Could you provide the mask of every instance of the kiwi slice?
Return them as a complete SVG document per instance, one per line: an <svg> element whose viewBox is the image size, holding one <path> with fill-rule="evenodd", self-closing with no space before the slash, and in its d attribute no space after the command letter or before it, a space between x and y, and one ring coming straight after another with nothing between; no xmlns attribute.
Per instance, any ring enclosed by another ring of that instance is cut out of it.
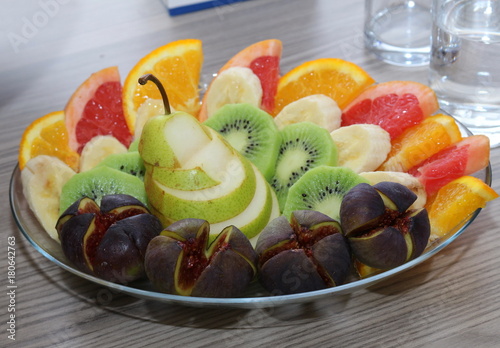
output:
<svg viewBox="0 0 500 348"><path fill-rule="evenodd" d="M138 137L134 139L129 146L128 150L129 152L133 152L138 151L139 144L140 140L140 137Z"/></svg>
<svg viewBox="0 0 500 348"><path fill-rule="evenodd" d="M98 166L107 166L119 170L128 174L136 176L143 181L145 173L145 167L142 159L138 151L133 151L131 152L121 153L108 155L104 160L100 162Z"/></svg>
<svg viewBox="0 0 500 348"><path fill-rule="evenodd" d="M335 167L322 165L312 169L306 173L290 188L283 212L284 215L290 218L292 212L296 210L313 210L318 211L330 217L339 221L339 216L340 206L343 198L348 191L355 186L361 183L367 183L367 180L362 177L349 168L345 167Z"/></svg>
<svg viewBox="0 0 500 348"><path fill-rule="evenodd" d="M279 148L281 142L280 133L274 121L273 117L264 111L250 104L241 103L239 104L227 104L222 107L207 120L203 123L219 133L240 153L254 164L268 181L272 176L274 171Z"/></svg>
<svg viewBox="0 0 500 348"><path fill-rule="evenodd" d="M276 193L281 210L283 211L289 188L305 173L311 169L320 165L328 165L332 166L337 165L337 149L335 144L328 131L324 128L316 124L309 122L301 122L285 126L281 131L281 135L282 141L280 147L275 169L275 174L269 181Z"/></svg>
<svg viewBox="0 0 500 348"><path fill-rule="evenodd" d="M136 198L147 205L147 197L143 181L137 177L107 166L97 166L90 170L73 175L66 183L63 187L61 193L59 210L61 214L74 202L83 197L88 197L94 200L99 205L103 196L110 194L127 194Z"/></svg>

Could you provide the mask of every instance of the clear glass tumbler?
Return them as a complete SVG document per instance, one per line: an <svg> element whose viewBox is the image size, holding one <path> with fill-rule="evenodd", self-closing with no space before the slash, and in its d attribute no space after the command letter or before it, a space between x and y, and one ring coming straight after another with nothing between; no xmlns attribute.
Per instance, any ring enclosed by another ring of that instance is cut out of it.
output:
<svg viewBox="0 0 500 348"><path fill-rule="evenodd" d="M442 108L454 116L475 134L484 134L489 136L492 147L500 145L500 0L435 0L433 7L433 20L432 45L430 67L430 86L435 90Z"/></svg>
<svg viewBox="0 0 500 348"><path fill-rule="evenodd" d="M401 66L420 66L428 64L429 60L431 29L432 23L431 8L432 0L365 0L365 23L364 27L365 47L378 58L388 63Z"/></svg>

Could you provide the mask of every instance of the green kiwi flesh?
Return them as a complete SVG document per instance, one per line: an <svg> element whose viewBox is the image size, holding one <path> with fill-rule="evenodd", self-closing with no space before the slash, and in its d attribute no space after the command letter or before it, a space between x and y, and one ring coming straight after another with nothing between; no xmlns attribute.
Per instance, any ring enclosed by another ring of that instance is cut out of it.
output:
<svg viewBox="0 0 500 348"><path fill-rule="evenodd" d="M145 173L145 167L142 159L138 151L134 151L130 152L116 154L112 154L108 156L102 161L99 164L99 166L107 166L119 170L128 174L136 176L140 179L143 180Z"/></svg>
<svg viewBox="0 0 500 348"><path fill-rule="evenodd" d="M140 137L137 137L137 138L133 140L131 144L129 146L128 150L129 152L133 152L138 151L140 139Z"/></svg>
<svg viewBox="0 0 500 348"><path fill-rule="evenodd" d="M311 122L300 122L286 126L282 129L281 134L282 141L280 146L274 175L269 181L272 187L275 191L280 205L280 209L283 210L290 187L303 175L312 168L322 165L335 166L338 159L336 146L328 131L324 128Z"/></svg>
<svg viewBox="0 0 500 348"><path fill-rule="evenodd" d="M352 188L360 183L369 183L362 177L349 168L345 167L319 166L312 169L306 173L290 188L283 212L284 215L290 218L292 212L296 210L313 210L318 211L338 221L339 217L340 205L345 194Z"/></svg>
<svg viewBox="0 0 500 348"><path fill-rule="evenodd" d="M103 196L110 194L127 194L136 198L147 205L148 201L143 181L137 177L107 166L97 166L90 170L73 175L66 183L62 189L60 200L60 215L73 203L83 197L88 197L96 201L99 205Z"/></svg>
<svg viewBox="0 0 500 348"><path fill-rule="evenodd" d="M276 125L272 116L257 107L249 104L242 103L240 104L227 104L222 107L208 119L203 123L213 129L223 136L228 143L257 167L268 181L273 175L276 161L280 144L280 133Z"/></svg>

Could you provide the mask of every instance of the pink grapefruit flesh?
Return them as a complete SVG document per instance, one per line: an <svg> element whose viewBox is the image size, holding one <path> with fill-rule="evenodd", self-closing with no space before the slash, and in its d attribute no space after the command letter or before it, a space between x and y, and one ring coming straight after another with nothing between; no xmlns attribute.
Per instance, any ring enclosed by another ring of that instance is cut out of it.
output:
<svg viewBox="0 0 500 348"><path fill-rule="evenodd" d="M420 83L409 81L391 81L374 85L366 89L357 97L343 110L342 119L342 126L366 123L379 125L389 133L392 140L405 130L412 126L421 123L424 118L433 114L440 108L436 97L432 89Z"/></svg>
<svg viewBox="0 0 500 348"><path fill-rule="evenodd" d="M111 67L99 71L93 74L74 92L65 108L65 121L68 132L69 144L72 149L80 153L87 142L97 135L111 135L118 139L123 144L128 147L132 140L132 136L128 128L123 114L122 97L122 87L117 67Z"/></svg>
<svg viewBox="0 0 500 348"><path fill-rule="evenodd" d="M490 149L489 138L482 135L473 135L465 138L459 142L452 145L442 150L429 158L417 166L411 168L408 172L418 178L425 188L428 195L434 194L442 187L453 180L465 175L470 175L488 166Z"/></svg>

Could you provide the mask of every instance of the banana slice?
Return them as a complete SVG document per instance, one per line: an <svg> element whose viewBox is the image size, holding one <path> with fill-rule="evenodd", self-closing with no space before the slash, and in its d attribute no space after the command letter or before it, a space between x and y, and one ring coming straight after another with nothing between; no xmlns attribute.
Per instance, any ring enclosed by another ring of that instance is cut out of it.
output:
<svg viewBox="0 0 500 348"><path fill-rule="evenodd" d="M21 173L21 177L23 188L23 193L31 209L42 226L53 239L60 241L55 227L59 216L59 201L62 188L67 181L75 174L75 171L56 157L44 155L40 155L29 160Z"/></svg>
<svg viewBox="0 0 500 348"><path fill-rule="evenodd" d="M127 148L114 137L110 135L104 136L97 136L91 139L84 147L81 154L80 161L79 171L83 172L93 168L109 155L116 153L123 153L127 152Z"/></svg>
<svg viewBox="0 0 500 348"><path fill-rule="evenodd" d="M396 182L401 184L407 187L414 192L417 196L417 200L412 204L411 208L415 209L424 207L426 203L427 199L427 195L424 187L419 180L410 174L402 172L384 171L374 171L370 172L363 172L358 174L363 177L369 181L373 185L379 182L386 181Z"/></svg>
<svg viewBox="0 0 500 348"><path fill-rule="evenodd" d="M243 103L247 103L255 106L260 107L262 99L262 87L259 78L255 75L251 69L244 67L233 67L223 71L215 78L207 92L206 105L208 118L212 115L221 107L226 104Z"/></svg>
<svg viewBox="0 0 500 348"><path fill-rule="evenodd" d="M285 126L294 123L305 121L313 122L325 128L330 132L339 128L341 124L341 117L342 113L336 102L331 98L325 95L319 94L304 97L293 102L284 107L278 115L274 119L279 129L281 129Z"/></svg>
<svg viewBox="0 0 500 348"><path fill-rule="evenodd" d="M349 167L357 173L368 171L372 171L378 168L385 160L391 148L390 134L379 126L370 124L356 124L349 126L341 127L330 133L337 147L339 166Z"/></svg>

